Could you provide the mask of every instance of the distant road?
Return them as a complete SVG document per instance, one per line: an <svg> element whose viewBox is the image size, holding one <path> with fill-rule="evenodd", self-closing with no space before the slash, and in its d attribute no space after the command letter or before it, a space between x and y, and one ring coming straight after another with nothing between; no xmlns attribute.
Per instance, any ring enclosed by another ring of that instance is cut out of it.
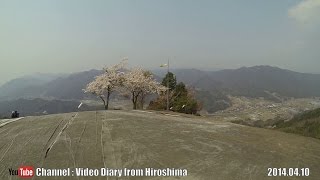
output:
<svg viewBox="0 0 320 180"><path fill-rule="evenodd" d="M18 177L9 175L9 168L16 169L21 165L29 165L34 167L53 168L73 168L77 167L90 168L116 168L141 169L149 167L154 169L173 168L188 169L188 176L180 178L181 179L247 179L269 179L267 169L272 167L277 168L310 168L310 177L301 179L320 179L320 141L316 139L270 130L243 126L225 122L215 122L208 118L164 114L140 111L93 111L85 112L29 117L0 126L0 179L19 179ZM106 177L77 177L73 176L55 179L107 179ZM150 177L127 177L113 178L109 177L108 179L150 179ZM179 177L156 177L153 179L179 179ZM283 179L283 177L272 177L270 179ZM35 177L32 179L47 179Z"/></svg>

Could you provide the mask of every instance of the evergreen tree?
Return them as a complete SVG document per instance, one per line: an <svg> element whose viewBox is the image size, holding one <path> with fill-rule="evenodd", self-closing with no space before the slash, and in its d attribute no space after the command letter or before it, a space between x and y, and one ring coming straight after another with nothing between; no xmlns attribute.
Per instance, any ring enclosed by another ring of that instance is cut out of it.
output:
<svg viewBox="0 0 320 180"><path fill-rule="evenodd" d="M173 73L169 72L164 78L161 85L165 86L169 79L169 89L170 87L169 99L171 110L177 112L189 114L197 114L197 113L201 108L199 102L195 99L195 95L191 89L187 89L186 85L182 82L181 82L177 84L176 79ZM162 93L155 101L151 101L148 108L150 109L157 110L165 110L166 106L166 93Z"/></svg>
<svg viewBox="0 0 320 180"><path fill-rule="evenodd" d="M169 90L171 91L175 89L177 83L175 75L171 72L168 72L164 78L163 79L161 84L166 87L168 86L168 80L169 82Z"/></svg>

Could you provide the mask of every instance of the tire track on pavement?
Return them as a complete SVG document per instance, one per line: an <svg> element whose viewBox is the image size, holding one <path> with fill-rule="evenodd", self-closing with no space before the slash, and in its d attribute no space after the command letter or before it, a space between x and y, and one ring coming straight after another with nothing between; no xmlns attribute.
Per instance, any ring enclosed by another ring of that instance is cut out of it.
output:
<svg viewBox="0 0 320 180"><path fill-rule="evenodd" d="M120 159L122 158L116 158L114 144L114 142L112 138L110 130L108 127L109 126L107 122L107 114L108 113L104 112L104 119L102 123L101 132L101 140L102 152L104 164L105 167L118 168L120 168L120 163L121 165ZM108 157L105 155L108 154ZM108 166L106 165L108 162Z"/></svg>
<svg viewBox="0 0 320 180"><path fill-rule="evenodd" d="M69 120L63 127L59 132L57 136L56 136L54 140L47 149L43 158L42 158L40 167L43 167L43 165L45 161L45 160L48 156L48 154L55 144L59 139L64 131L65 131L76 117L77 117L78 113L78 112L74 115L72 115L72 116ZM61 124L66 118L65 116L59 123L56 127L54 131L54 134L53 132L51 136L49 139L46 144L51 140L58 128ZM32 179L33 180L36 176L33 176ZM45 147L43 150L44 151Z"/></svg>
<svg viewBox="0 0 320 180"><path fill-rule="evenodd" d="M6 155L8 151L11 147L14 142L14 141L19 134L15 135L13 139L12 139L10 144L5 151L0 159L0 164Z"/></svg>
<svg viewBox="0 0 320 180"><path fill-rule="evenodd" d="M58 124L51 135L47 141L47 142L43 148L43 150L46 148L50 141L53 137L55 133L59 127L61 123L66 119L64 117Z"/></svg>
<svg viewBox="0 0 320 180"><path fill-rule="evenodd" d="M95 116L96 130L96 139L95 143L96 141L95 145L97 148L98 142L98 128L97 115L97 111L95 111Z"/></svg>
<svg viewBox="0 0 320 180"><path fill-rule="evenodd" d="M5 119L5 122L4 122L0 124L0 128L1 128L7 125L8 124L12 123L16 121L18 121L24 119L24 117L19 117L21 118L11 119Z"/></svg>
<svg viewBox="0 0 320 180"><path fill-rule="evenodd" d="M79 138L78 143L80 143L83 135L86 129L87 123L87 122L86 120L82 131Z"/></svg>
<svg viewBox="0 0 320 180"><path fill-rule="evenodd" d="M73 150L72 151L72 147L71 143L72 141L70 137L66 132L65 134L67 140L65 142L67 144L68 150L71 155L73 162L74 168L78 167L77 166L77 164L75 158L75 154ZM78 178L80 177L76 176L77 179L80 179ZM67 143L67 141L68 139L69 143Z"/></svg>
<svg viewBox="0 0 320 180"><path fill-rule="evenodd" d="M72 116L72 117L69 121L69 122L65 124L65 125L62 129L58 134L55 139L47 149L45 155L44 159L45 158L47 158L48 154L52 148L58 140L63 132L67 129L76 117L77 117L78 113L76 113L76 114Z"/></svg>

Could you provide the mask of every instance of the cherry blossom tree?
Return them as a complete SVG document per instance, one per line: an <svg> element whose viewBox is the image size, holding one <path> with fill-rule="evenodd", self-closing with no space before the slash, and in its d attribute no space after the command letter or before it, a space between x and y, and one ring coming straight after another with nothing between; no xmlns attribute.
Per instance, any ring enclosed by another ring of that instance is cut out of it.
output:
<svg viewBox="0 0 320 180"><path fill-rule="evenodd" d="M161 84L154 80L152 73L149 72L140 68L134 68L125 73L124 78L123 86L130 94L133 105L133 109L137 109L137 105L139 98L139 97L143 99L147 94L151 93L155 93L159 94L167 89L163 86Z"/></svg>
<svg viewBox="0 0 320 180"><path fill-rule="evenodd" d="M97 95L103 102L106 111L109 107L110 96L112 92L123 85L124 79L124 72L120 72L125 68L126 63L126 59L125 59L120 62L120 63L113 66L104 68L104 73L96 77L95 80L89 83L84 90L87 93L91 93Z"/></svg>

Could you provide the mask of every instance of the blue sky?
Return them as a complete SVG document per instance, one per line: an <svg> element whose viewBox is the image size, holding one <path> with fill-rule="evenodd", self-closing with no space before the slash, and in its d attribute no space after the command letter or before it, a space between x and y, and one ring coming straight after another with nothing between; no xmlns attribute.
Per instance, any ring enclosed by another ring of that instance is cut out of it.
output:
<svg viewBox="0 0 320 180"><path fill-rule="evenodd" d="M303 72L313 72L320 73L320 20L320 0L247 0L243 1L233 0L208 1L178 0L109 0L57 0L53 1L39 0L20 1L12 0L0 0L0 83L19 76L36 72L60 73L73 72L97 68L116 63L123 57L128 57L130 65L153 69L170 57L173 68L197 68L201 69L220 68L237 68L242 66L271 65ZM14 71L8 67L15 67Z"/></svg>

